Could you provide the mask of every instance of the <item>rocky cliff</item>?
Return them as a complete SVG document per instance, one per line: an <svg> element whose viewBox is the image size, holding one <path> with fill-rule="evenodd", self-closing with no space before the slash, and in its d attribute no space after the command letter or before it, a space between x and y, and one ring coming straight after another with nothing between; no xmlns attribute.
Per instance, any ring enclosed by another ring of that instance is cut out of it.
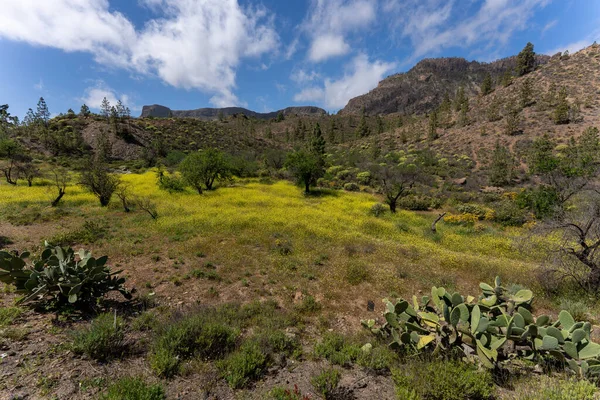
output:
<svg viewBox="0 0 600 400"><path fill-rule="evenodd" d="M289 115L314 116L325 115L326 111L320 108L311 106L297 107L290 107L280 110L268 113L259 113L243 108L236 107L220 108L203 108L192 110L171 110L170 108L160 105L151 105L149 106L144 106L140 117L152 117L165 118L169 117L182 118L186 117L197 118L205 120L216 120L221 114L225 117L242 114L248 117L266 120L276 118L279 113L283 113L284 116Z"/></svg>

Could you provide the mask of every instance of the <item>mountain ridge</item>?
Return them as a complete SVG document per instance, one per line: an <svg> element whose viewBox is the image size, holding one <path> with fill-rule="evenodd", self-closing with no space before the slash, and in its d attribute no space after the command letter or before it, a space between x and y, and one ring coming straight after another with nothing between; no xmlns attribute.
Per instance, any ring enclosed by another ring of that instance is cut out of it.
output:
<svg viewBox="0 0 600 400"><path fill-rule="evenodd" d="M242 114L248 117L266 120L276 118L280 113L284 115L300 115L304 116L313 115L324 115L328 114L325 110L315 106L305 106L291 107L267 113L261 113L240 107L212 108L201 108L190 110L173 110L168 107L157 104L152 105L147 105L143 106L140 118L151 117L168 118L166 117L183 118L189 117L207 120L213 120L218 119L221 115L225 117Z"/></svg>

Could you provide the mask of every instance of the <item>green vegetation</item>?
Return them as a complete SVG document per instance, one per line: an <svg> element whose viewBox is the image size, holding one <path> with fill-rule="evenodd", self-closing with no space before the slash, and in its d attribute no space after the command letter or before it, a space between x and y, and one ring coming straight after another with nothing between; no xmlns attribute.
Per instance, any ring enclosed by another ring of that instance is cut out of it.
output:
<svg viewBox="0 0 600 400"><path fill-rule="evenodd" d="M341 378L341 374L339 370L332 368L323 371L311 379L311 382L315 389L327 399L332 398L332 395L337 387Z"/></svg>
<svg viewBox="0 0 600 400"><path fill-rule="evenodd" d="M91 253L82 249L76 253L70 248L52 247L47 245L40 258L28 267L25 261L30 255L26 252L19 256L5 252L0 252L0 281L15 286L17 292L26 294L18 303L40 301L49 303L52 307L58 307L69 303L81 308L90 306L110 291L118 291L128 299L132 296L124 286L125 279L117 277L119 272L112 272L109 267L105 265L108 259L106 256L97 259L92 257Z"/></svg>
<svg viewBox="0 0 600 400"><path fill-rule="evenodd" d="M519 356L538 363L553 359L563 364L579 376L600 376L600 345L591 340L591 322L576 321L565 309L559 313L558 320L553 322L547 314L534 318L531 311L532 291L523 289L511 294L496 278L494 287L484 283L479 284L483 293L477 300L472 296L464 297L456 292L452 294L443 288L432 287L430 296L423 296L420 300L414 295L412 303L401 299L393 303L386 299L385 325L377 327L374 320L362 321L363 326L384 339L391 340L390 346L398 351L407 347L419 351L431 350L433 354L445 353L450 354L457 350L463 351L466 359L478 362L490 369L499 369L503 363L509 363ZM505 346L508 341L511 345Z"/></svg>
<svg viewBox="0 0 600 400"><path fill-rule="evenodd" d="M110 385L105 394L100 396L100 400L162 400L166 399L165 392L161 384L149 385L142 379L134 377L129 377L127 378L123 378Z"/></svg>
<svg viewBox="0 0 600 400"><path fill-rule="evenodd" d="M110 313L106 313L100 315L94 319L89 327L76 330L73 334L73 342L71 347L75 353L85 354L92 358L102 361L120 357L125 350L124 335L125 322L122 318Z"/></svg>

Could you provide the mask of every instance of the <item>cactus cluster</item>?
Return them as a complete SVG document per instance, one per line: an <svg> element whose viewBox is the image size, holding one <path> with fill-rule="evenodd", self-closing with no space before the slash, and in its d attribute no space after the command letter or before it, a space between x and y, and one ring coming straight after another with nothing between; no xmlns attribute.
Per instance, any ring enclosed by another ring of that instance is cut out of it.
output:
<svg viewBox="0 0 600 400"><path fill-rule="evenodd" d="M516 358L538 362L549 357L558 360L579 376L600 376L600 345L591 341L591 322L578 322L566 311L561 311L556 322L549 315L533 316L531 305L534 293L525 289L511 295L497 277L493 286L481 282L482 294L477 298L448 292L443 288L432 287L431 296L424 296L420 299L413 295L412 303L401 298L394 302L384 298L386 309L384 313L385 323L379 327L374 320L363 320L362 325L374 334L391 341L390 347L397 350L409 346L419 351L430 350L437 354L455 348L461 349L466 359L479 362L487 368L497 368L504 362Z"/></svg>
<svg viewBox="0 0 600 400"><path fill-rule="evenodd" d="M82 250L75 252L70 248L52 247L46 243L46 247L38 260L28 266L26 262L30 253L24 252L20 256L8 252L0 251L0 282L14 285L17 292L25 294L18 303L25 303L35 301L49 302L56 306L63 304L70 303L76 306L90 306L99 298L111 291L118 291L129 300L132 294L124 287L125 278L116 276L122 271L112 272L106 264L107 257L94 258L89 251Z"/></svg>

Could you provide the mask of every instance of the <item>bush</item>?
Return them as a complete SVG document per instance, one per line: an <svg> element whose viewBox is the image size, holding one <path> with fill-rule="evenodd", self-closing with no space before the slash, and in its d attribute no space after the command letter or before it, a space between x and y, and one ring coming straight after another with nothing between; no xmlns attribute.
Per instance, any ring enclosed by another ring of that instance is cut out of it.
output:
<svg viewBox="0 0 600 400"><path fill-rule="evenodd" d="M520 400L592 400L597 398L597 389L595 385L585 380L577 380L573 379L569 380L561 380L554 378L544 377L540 381L540 387L535 388L537 394L524 394L520 396Z"/></svg>
<svg viewBox="0 0 600 400"><path fill-rule="evenodd" d="M321 357L326 359L333 364L343 366L349 366L358 359L362 352L361 348L357 345L349 343L344 336L336 333L327 333L321 342L315 345L314 352L317 357Z"/></svg>
<svg viewBox="0 0 600 400"><path fill-rule="evenodd" d="M293 390L282 388L284 387L276 387L272 389L269 393L270 398L274 400L310 400L310 397L302 395L296 384Z"/></svg>
<svg viewBox="0 0 600 400"><path fill-rule="evenodd" d="M409 398L429 400L479 400L492 399L494 395L494 383L491 373L487 371L478 371L471 365L458 361L436 361L427 363L420 362L408 364L403 369L396 369L392 371L392 377L397 387L397 392L410 394Z"/></svg>
<svg viewBox="0 0 600 400"><path fill-rule="evenodd" d="M117 357L122 354L124 347L124 322L122 318L109 313L99 315L89 327L74 332L72 348L75 353L86 354L90 357L102 361L107 360L114 356Z"/></svg>
<svg viewBox="0 0 600 400"><path fill-rule="evenodd" d="M232 388L237 389L247 386L251 382L261 377L267 366L268 359L260 347L256 342L251 341L246 343L237 351L231 354L225 359L218 362L217 366L220 371L222 376Z"/></svg>
<svg viewBox="0 0 600 400"><path fill-rule="evenodd" d="M366 171L365 172L361 172L357 173L356 177L358 182L361 184L365 185L369 185L371 182L372 177L370 172Z"/></svg>
<svg viewBox="0 0 600 400"><path fill-rule="evenodd" d="M181 360L197 356L206 359L218 359L234 348L239 331L222 323L211 320L209 314L200 314L168 324L160 334L155 339L150 356L151 367L158 375L168 377L174 376L178 371Z"/></svg>
<svg viewBox="0 0 600 400"><path fill-rule="evenodd" d="M0 252L0 281L14 285L18 292L26 294L18 303L34 301L46 302L53 307L61 306L67 303L83 308L92 306L107 293L111 291L119 291L126 299L131 299L131 294L123 285L126 279L116 276L120 271L112 272L106 264L108 258L106 256L96 259L92 257L91 253L82 249L76 253L70 248L52 247L48 246L41 254L41 258L31 266L27 266L24 260L28 258L29 253L25 252L18 257L11 253Z"/></svg>
<svg viewBox="0 0 600 400"><path fill-rule="evenodd" d="M360 263L349 263L347 267L346 276L346 280L352 285L357 285L369 279L369 275L368 270L366 266Z"/></svg>
<svg viewBox="0 0 600 400"><path fill-rule="evenodd" d="M515 201L518 206L523 209L527 209L533 212L536 218L541 219L553 216L555 213L559 204L558 194L555 189L547 186L542 186L521 191L516 197Z"/></svg>
<svg viewBox="0 0 600 400"><path fill-rule="evenodd" d="M374 216L377 217L378 217L382 215L387 211L388 207L385 205L381 203L376 203L370 208L369 213Z"/></svg>
<svg viewBox="0 0 600 400"><path fill-rule="evenodd" d="M328 399L337 387L341 378L341 373L337 370L332 368L323 371L319 374L313 377L311 380L313 387L327 399Z"/></svg>
<svg viewBox="0 0 600 400"><path fill-rule="evenodd" d="M484 220L489 215L492 210L486 207L481 206L476 204L471 204L467 203L465 204L460 204L456 206L457 211L464 214L469 214L476 215L479 220Z"/></svg>
<svg viewBox="0 0 600 400"><path fill-rule="evenodd" d="M360 187L355 183L352 182L344 184L344 189L345 191L356 192L360 190Z"/></svg>
<svg viewBox="0 0 600 400"><path fill-rule="evenodd" d="M494 215L493 220L505 226L521 226L526 223L528 219L525 211L519 207L516 203L508 199L495 204L494 209Z"/></svg>
<svg viewBox="0 0 600 400"><path fill-rule="evenodd" d="M565 310L571 314L576 321L583 321L587 319L588 315L589 307L585 303L578 301L566 299L561 301L560 306L560 310Z"/></svg>
<svg viewBox="0 0 600 400"><path fill-rule="evenodd" d="M411 195L398 199L398 206L403 209L414 211L425 211L429 210L431 203L431 199Z"/></svg>
<svg viewBox="0 0 600 400"><path fill-rule="evenodd" d="M367 350L363 347L357 361L358 364L363 367L376 372L380 372L389 371L394 364L398 362L398 355L387 346L377 346Z"/></svg>
<svg viewBox="0 0 600 400"><path fill-rule="evenodd" d="M160 384L152 385L147 385L141 378L129 377L127 378L123 378L109 386L106 393L99 398L102 400L162 400L166 399L165 391Z"/></svg>
<svg viewBox="0 0 600 400"><path fill-rule="evenodd" d="M298 312L303 313L315 313L321 310L322 306L313 296L308 295L303 299L302 303L297 305L295 308Z"/></svg>
<svg viewBox="0 0 600 400"><path fill-rule="evenodd" d="M94 243L105 236L107 232L107 227L99 223L92 220L89 220L84 222L82 226L76 230L56 235L49 240L49 243L55 246L70 246L76 244L83 244L88 245Z"/></svg>
<svg viewBox="0 0 600 400"><path fill-rule="evenodd" d="M171 193L174 192L181 192L185 191L186 186L186 182L181 178L174 175L164 175L158 180L158 185L161 190L165 190Z"/></svg>
<svg viewBox="0 0 600 400"><path fill-rule="evenodd" d="M468 226L473 226L480 218L476 215L468 213L463 214L456 215L454 214L449 214L444 217L444 222L451 225Z"/></svg>

